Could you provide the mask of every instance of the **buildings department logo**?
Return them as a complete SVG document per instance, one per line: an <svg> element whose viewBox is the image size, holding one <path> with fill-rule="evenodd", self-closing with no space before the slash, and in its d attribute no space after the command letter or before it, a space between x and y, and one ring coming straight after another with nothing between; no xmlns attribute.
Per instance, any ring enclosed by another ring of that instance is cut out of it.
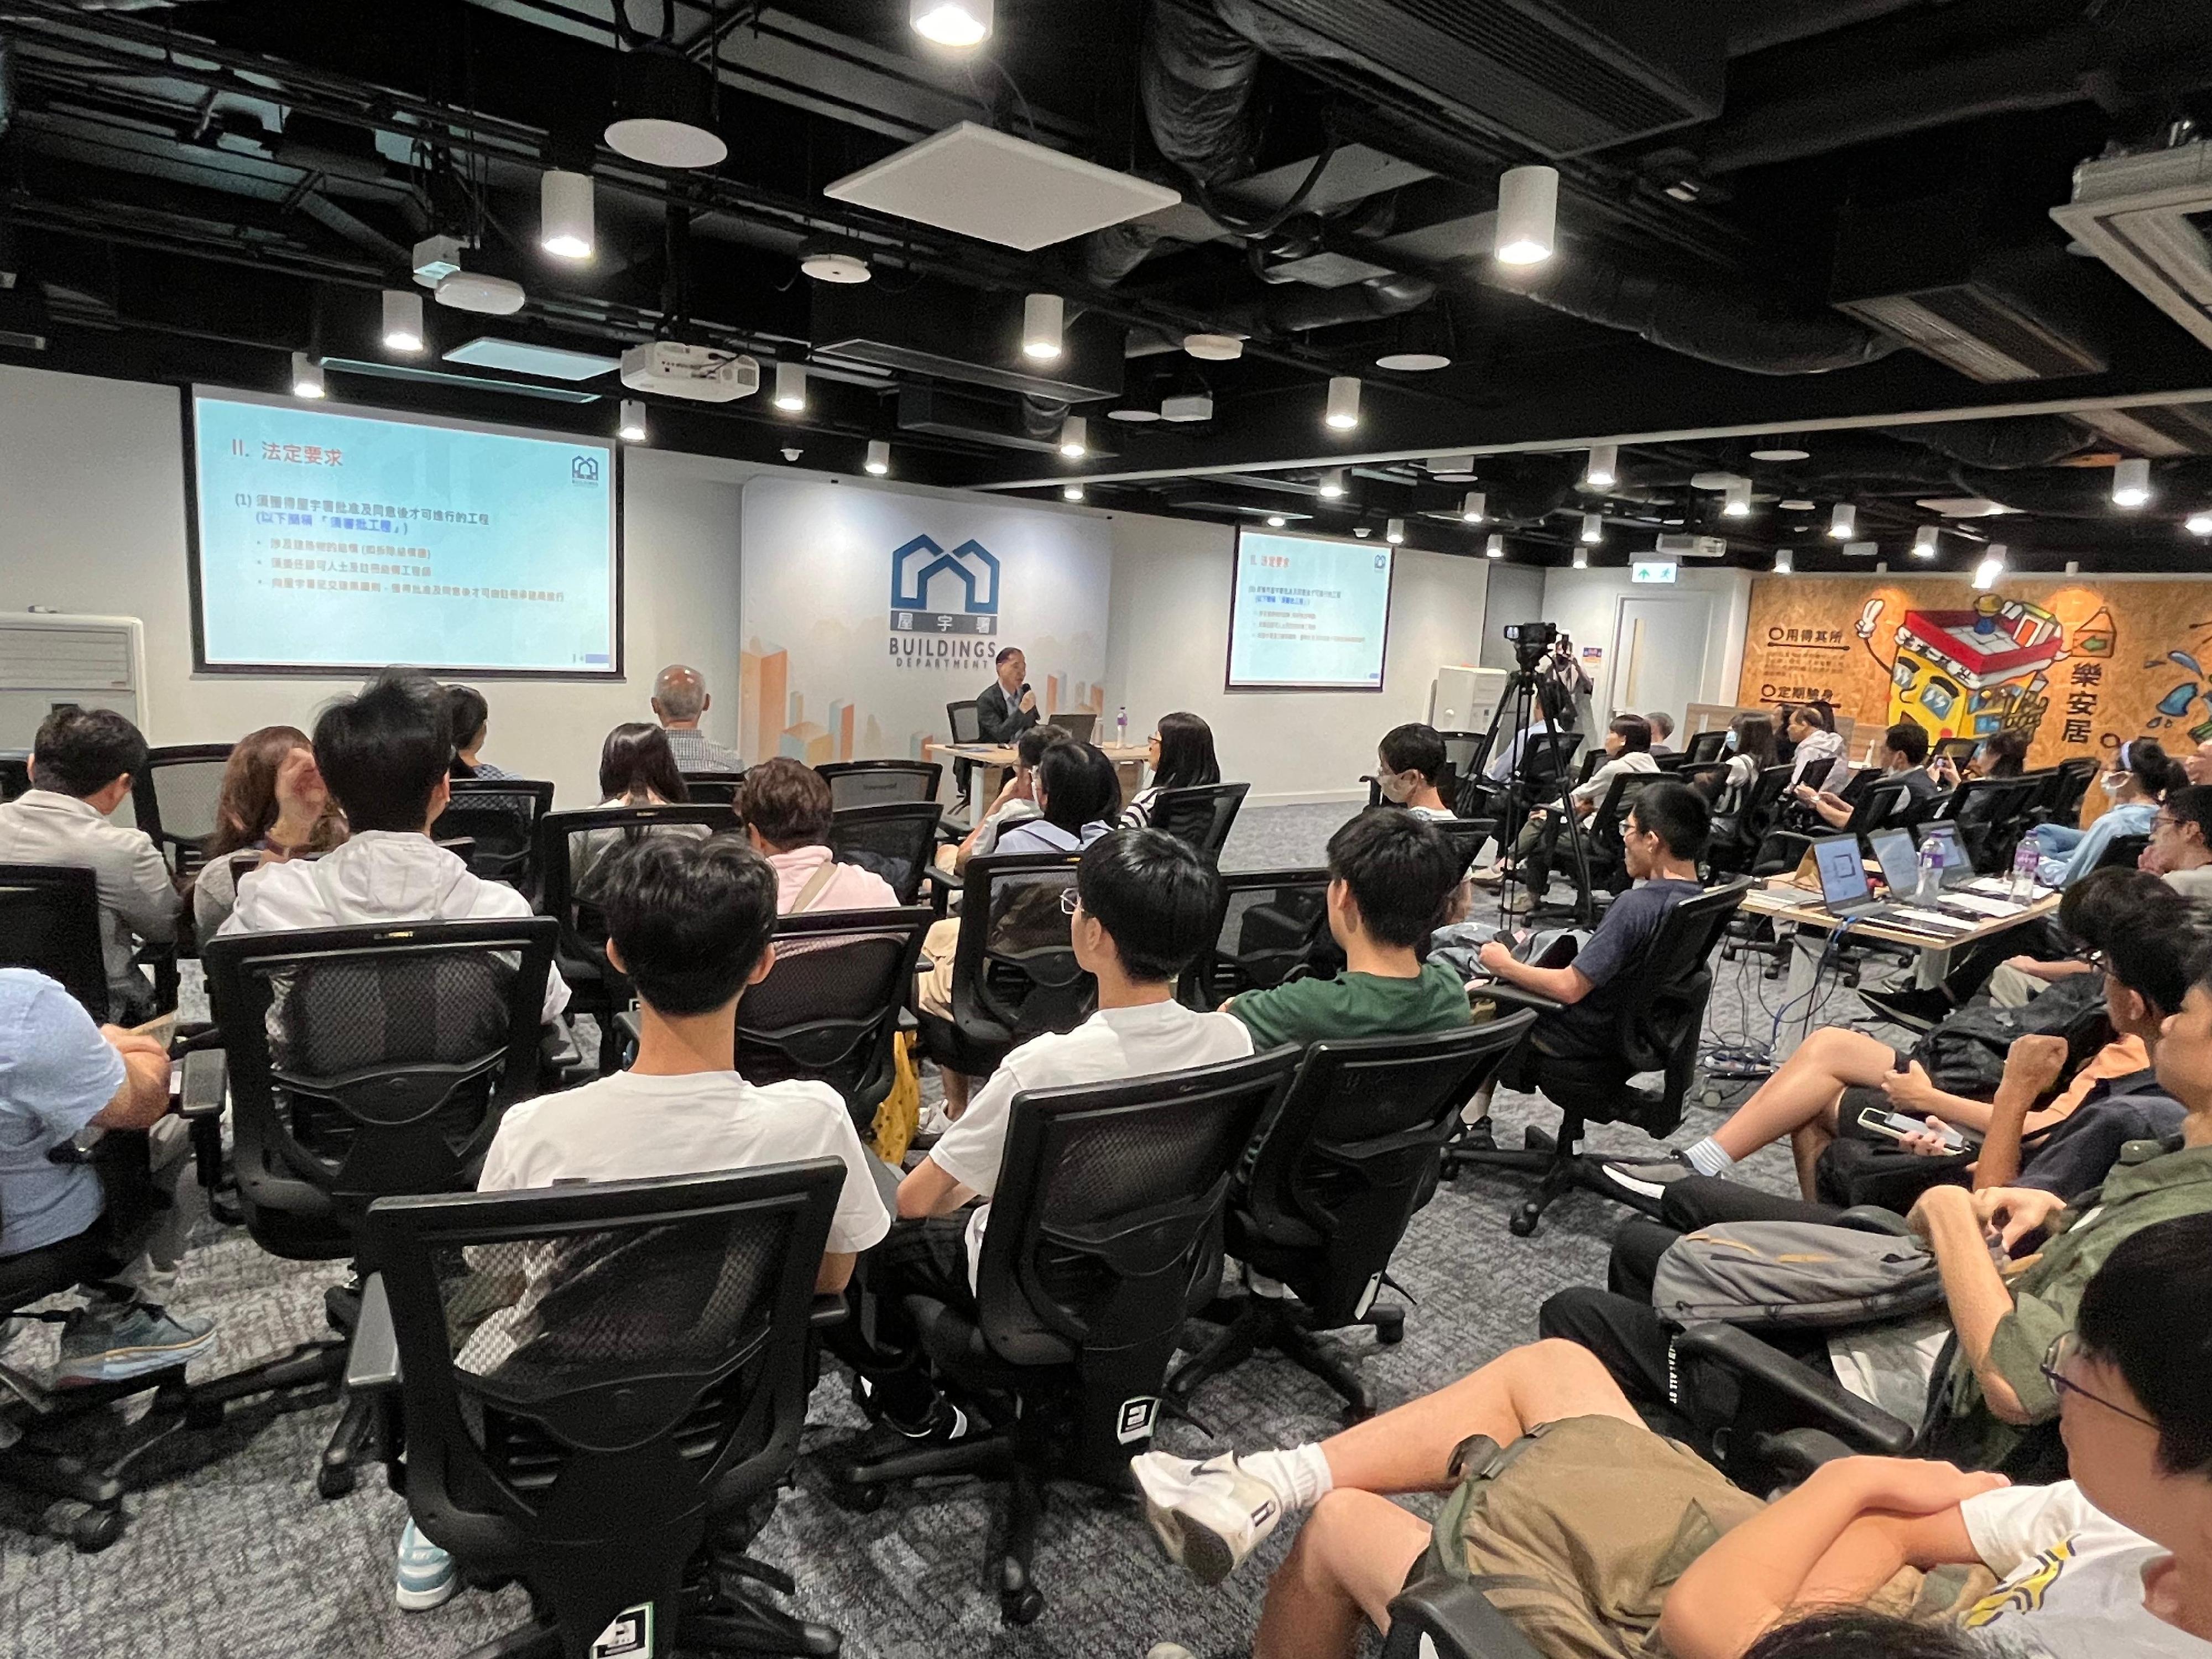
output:
<svg viewBox="0 0 2212 1659"><path fill-rule="evenodd" d="M931 537L921 534L895 550L891 561L890 626L895 634L995 635L1000 600L1000 564L998 558L971 537L948 553ZM956 580L959 589L959 609L932 608L933 586L939 600L950 596Z"/></svg>

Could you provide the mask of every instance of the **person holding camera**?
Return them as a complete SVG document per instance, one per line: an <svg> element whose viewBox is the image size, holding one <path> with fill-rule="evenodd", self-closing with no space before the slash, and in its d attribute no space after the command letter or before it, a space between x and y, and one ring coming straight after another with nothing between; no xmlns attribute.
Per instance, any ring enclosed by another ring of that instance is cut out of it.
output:
<svg viewBox="0 0 2212 1659"><path fill-rule="evenodd" d="M1580 664L1571 636L1563 630L1554 641L1553 653L1543 672L1560 690L1565 712L1563 723L1569 730L1579 726L1581 711L1594 691L1594 682Z"/></svg>

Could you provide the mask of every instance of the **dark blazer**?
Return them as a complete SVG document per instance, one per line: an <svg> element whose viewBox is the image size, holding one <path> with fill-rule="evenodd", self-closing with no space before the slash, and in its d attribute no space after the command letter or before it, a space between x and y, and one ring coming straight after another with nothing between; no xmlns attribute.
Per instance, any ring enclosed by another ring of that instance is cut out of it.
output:
<svg viewBox="0 0 2212 1659"><path fill-rule="evenodd" d="M1024 732L1039 722L1041 716L1035 709L1024 712L1018 708L1018 695L1010 698L1003 687L995 679L976 699L977 715L982 739L989 744L1013 744Z"/></svg>

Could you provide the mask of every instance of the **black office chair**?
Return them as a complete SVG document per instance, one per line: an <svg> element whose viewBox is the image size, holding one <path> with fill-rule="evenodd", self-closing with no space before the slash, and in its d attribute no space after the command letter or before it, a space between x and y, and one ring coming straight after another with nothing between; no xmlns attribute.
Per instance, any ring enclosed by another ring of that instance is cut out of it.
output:
<svg viewBox="0 0 2212 1659"><path fill-rule="evenodd" d="M424 1535L452 1553L464 1577L483 1584L520 1579L532 1601L532 1622L482 1650L515 1656L722 1651L836 1655L837 1632L799 1621L748 1592L745 1580L791 1581L743 1553L795 1459L806 1405L813 1285L846 1170L828 1158L731 1173L433 1198L384 1199L368 1212L368 1243L377 1262L348 1375L356 1396L376 1404L387 1468ZM513 1299L534 1278L538 1299L524 1312Z"/></svg>
<svg viewBox="0 0 2212 1659"><path fill-rule="evenodd" d="M1392 1255L1413 1214L1434 1192L1439 1149L1459 1127L1461 1109L1490 1079L1537 1018L1527 1010L1492 1024L1425 1036L1318 1042L1306 1048L1290 1091L1265 1127L1249 1168L1231 1192L1224 1248L1253 1270L1287 1285L1294 1297L1250 1294L1225 1298L1204 1316L1224 1328L1169 1378L1168 1397L1185 1403L1203 1382L1233 1368L1261 1347L1274 1347L1344 1397L1355 1419L1372 1415L1376 1399L1354 1364L1315 1340L1315 1333L1364 1325L1385 1345L1402 1337L1404 1309L1376 1300Z"/></svg>
<svg viewBox="0 0 2212 1659"><path fill-rule="evenodd" d="M1503 1150L1472 1138L1445 1147L1443 1167L1455 1176L1462 1168L1498 1168L1534 1173L1541 1178L1536 1194L1520 1206L1509 1225L1517 1237L1534 1233L1547 1205L1583 1180L1578 1147L1589 1122L1626 1121L1656 1138L1677 1128L1695 1069L1702 1023L1712 980L1707 960L1752 884L1744 881L1706 891L1673 908L1638 962L1621 973L1628 991L1614 1008L1611 1040L1603 1052L1562 1053L1549 1045L1549 1021L1540 1018L1503 1067L1498 1080L1515 1091L1540 1091L1560 1107L1562 1117L1556 1139L1532 1127L1526 1132L1525 1150ZM1502 1009L1532 1008L1550 1016L1562 1005L1512 986L1478 986L1475 998L1494 1000ZM1632 1088L1631 1078L1650 1071L1663 1073L1658 1090Z"/></svg>
<svg viewBox="0 0 2212 1659"><path fill-rule="evenodd" d="M1686 765L1692 768L1711 764L1720 761L1723 757L1729 731L1723 727L1697 733L1692 736L1684 752Z"/></svg>
<svg viewBox="0 0 2212 1659"><path fill-rule="evenodd" d="M1936 817L1954 823L1976 872L1985 875L2008 873L2021 837L2037 825L2036 808L2048 799L2053 784L2043 775L2025 775L2014 778L1970 778L1962 781L1954 790Z"/></svg>
<svg viewBox="0 0 2212 1659"><path fill-rule="evenodd" d="M980 744L982 741L978 703L975 699L948 702L945 705L951 744L957 745ZM953 763L953 772L956 792L965 800L970 794L974 762L956 757Z"/></svg>
<svg viewBox="0 0 2212 1659"><path fill-rule="evenodd" d="M825 1082L840 1092L864 1139L896 1079L893 1046L932 915L925 907L889 910L811 913L782 918L773 936L777 958L766 978L744 993L738 1008L735 1069L757 1085L797 1077Z"/></svg>
<svg viewBox="0 0 2212 1659"><path fill-rule="evenodd" d="M1312 965L1320 947L1334 945L1327 928L1326 898L1329 877L1326 868L1231 873L1219 878L1222 897L1213 945L1194 962L1179 982L1179 999L1200 1011L1212 1011L1230 998L1247 990L1271 988Z"/></svg>
<svg viewBox="0 0 2212 1659"><path fill-rule="evenodd" d="M1524 741L1508 780L1503 784L1479 780L1472 804L1463 797L1457 807L1462 820L1485 822L1504 847L1510 845L1532 806L1558 802L1561 777L1577 764L1576 757L1584 738L1581 733L1563 731L1556 733L1538 733ZM1582 763L1583 775L1595 769L1595 762L1586 757Z"/></svg>
<svg viewBox="0 0 2212 1659"><path fill-rule="evenodd" d="M30 751L22 750L0 750L0 804L13 800L31 787L29 774Z"/></svg>
<svg viewBox="0 0 2212 1659"><path fill-rule="evenodd" d="M993 854L971 859L964 874L963 906L954 959L949 1018L917 1012L921 1047L939 1064L972 1077L988 1075L1012 1047L1044 1031L1070 1031L1095 1011L1097 983L1075 959L1062 896L1075 886L1078 860L1073 854Z"/></svg>
<svg viewBox="0 0 2212 1659"><path fill-rule="evenodd" d="M590 902L588 866L585 868L584 890L580 894L575 872L587 850L596 862L647 834L677 826L700 826L708 833L734 827L735 813L727 806L694 805L605 807L545 813L538 819L535 863L540 882L538 910L558 922L560 938L554 967L571 989L568 1015L592 1015L600 1032L599 1072L604 1077L619 1069L620 1048L611 1028L613 1018L634 1000L629 982L605 958L605 927Z"/></svg>
<svg viewBox="0 0 2212 1659"><path fill-rule="evenodd" d="M0 966L34 969L58 982L83 1006L96 1023L107 1023L110 1014L96 878L92 870L78 867L0 864Z"/></svg>
<svg viewBox="0 0 2212 1659"><path fill-rule="evenodd" d="M134 825L151 837L176 876L188 876L202 865L204 843L216 832L222 779L234 745L223 743L151 747L146 768L133 777L131 799Z"/></svg>
<svg viewBox="0 0 2212 1659"><path fill-rule="evenodd" d="M1491 739L1490 732L1440 731L1437 734L1444 745L1449 781L1439 781L1440 790L1448 803L1455 803L1469 780L1479 778L1487 758Z"/></svg>
<svg viewBox="0 0 2212 1659"><path fill-rule="evenodd" d="M2033 815L2039 823L2077 823L2088 790L2099 772L2099 763L2094 757L2077 756L2059 760L2049 771L2050 782L2045 799L2035 807Z"/></svg>
<svg viewBox="0 0 2212 1659"><path fill-rule="evenodd" d="M431 827L432 838L441 841L465 837L474 843L468 860L471 872L483 879L505 882L530 893L537 885L535 858L537 823L551 811L556 786L550 781L519 779L453 779L448 806Z"/></svg>
<svg viewBox="0 0 2212 1659"><path fill-rule="evenodd" d="M915 903L938 846L941 813L934 800L912 802L893 801L834 809L827 840L836 860L874 872L890 885L902 906Z"/></svg>
<svg viewBox="0 0 2212 1659"><path fill-rule="evenodd" d="M1381 1659L1540 1659L1540 1651L1514 1623L1489 1601L1483 1590L1464 1578L1433 1575L1408 1586L1389 1603L1390 1630L1381 1648Z"/></svg>
<svg viewBox="0 0 2212 1659"><path fill-rule="evenodd" d="M833 810L891 803L935 802L944 769L939 763L896 759L881 759L827 763L814 768L830 785Z"/></svg>
<svg viewBox="0 0 2212 1659"><path fill-rule="evenodd" d="M1217 864L1250 785L1241 782L1189 787L1160 791L1149 805L1149 826L1170 834L1196 849L1211 864Z"/></svg>
<svg viewBox="0 0 2212 1659"><path fill-rule="evenodd" d="M2141 857L2148 845L2149 838L2145 833L2115 836L2106 845L2090 872L2114 868L2134 868L2138 866Z"/></svg>
<svg viewBox="0 0 2212 1659"><path fill-rule="evenodd" d="M1022 1093L1014 1098L1001 1176L979 1264L975 1309L958 1309L919 1295L906 1300L933 1371L980 1427L970 1439L844 1465L835 1475L841 1500L865 1510L881 1504L886 1482L966 1474L1011 1482L1011 1512L994 1577L1006 1622L1030 1624L1043 1608L1032 1565L1046 1479L1058 1476L1127 1492L1129 1459L1149 1445L1166 1373L1192 1295L1219 1273L1221 1218L1232 1175L1248 1142L1284 1097L1297 1054L1289 1048L1225 1064L1101 1085Z"/></svg>
<svg viewBox="0 0 2212 1659"><path fill-rule="evenodd" d="M1617 893L1629 885L1623 836L1626 816L1641 793L1653 784L1667 781L1668 774L1617 773L1584 828L1586 854L1593 890L1602 887Z"/></svg>
<svg viewBox="0 0 2212 1659"><path fill-rule="evenodd" d="M1743 874L1752 867L1767 836L1776 829L1790 781L1793 767L1786 763L1763 768L1733 812L1716 817L1706 861L1713 876Z"/></svg>
<svg viewBox="0 0 2212 1659"><path fill-rule="evenodd" d="M505 1108L537 1092L544 992L559 931L551 918L527 916L492 921L412 922L227 936L209 942L204 952L210 1004L222 1030L233 1119L237 1195L247 1231L264 1250L289 1261L349 1261L348 1284L325 1291L325 1313L336 1334L193 1389L195 1418L204 1423L234 1399L301 1387L327 1387L343 1376L346 1341L359 1316L361 1275L377 1267L362 1229L370 1205L380 1197L472 1189ZM350 1400L324 1453L317 1486L325 1498L349 1492L370 1426L367 1401Z"/></svg>
<svg viewBox="0 0 2212 1659"><path fill-rule="evenodd" d="M743 781L743 773L719 772L685 772L679 774L685 785L689 805L734 805Z"/></svg>
<svg viewBox="0 0 2212 1659"><path fill-rule="evenodd" d="M1849 833L1859 837L1863 849L1871 833L1889 825L1903 813L1910 799L1906 784L1864 770L1854 777L1839 797L1851 808L1844 825L1832 826L1809 813L1794 821L1813 826L1809 829L1778 828L1769 832L1759 849L1751 872L1755 875L1779 874L1796 868L1814 841L1831 834Z"/></svg>

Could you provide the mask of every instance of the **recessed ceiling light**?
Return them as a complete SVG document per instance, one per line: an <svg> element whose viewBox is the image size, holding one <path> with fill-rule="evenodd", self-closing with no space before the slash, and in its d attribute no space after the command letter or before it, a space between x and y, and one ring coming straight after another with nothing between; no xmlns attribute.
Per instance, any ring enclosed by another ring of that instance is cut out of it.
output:
<svg viewBox="0 0 2212 1659"><path fill-rule="evenodd" d="M1767 462L1789 462L1808 459L1811 452L1802 448L1785 446L1776 446L1749 450L1748 459Z"/></svg>
<svg viewBox="0 0 2212 1659"><path fill-rule="evenodd" d="M1288 520L1281 514L1268 514L1264 520L1268 528L1284 528Z"/></svg>
<svg viewBox="0 0 2212 1659"><path fill-rule="evenodd" d="M1137 407L1115 409L1108 411L1108 418L1120 422L1135 423L1157 422L1164 418L1160 411Z"/></svg>

